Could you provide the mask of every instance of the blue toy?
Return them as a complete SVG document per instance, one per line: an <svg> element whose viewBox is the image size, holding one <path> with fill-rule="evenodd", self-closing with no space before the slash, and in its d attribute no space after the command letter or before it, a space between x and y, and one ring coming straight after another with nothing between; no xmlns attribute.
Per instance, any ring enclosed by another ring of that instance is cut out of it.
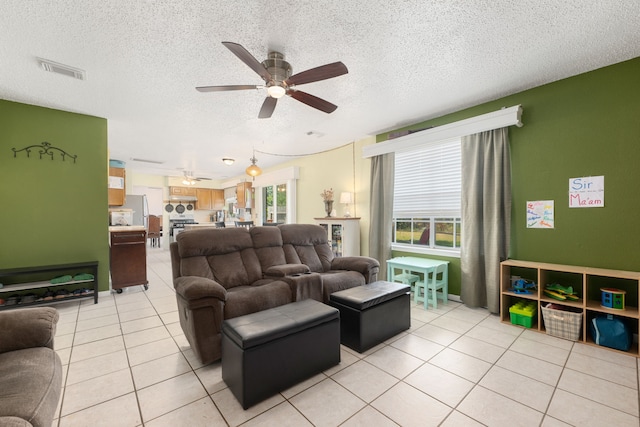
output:
<svg viewBox="0 0 640 427"><path fill-rule="evenodd" d="M532 294L533 290L537 290L537 286L534 282L523 279L519 279L514 281L512 285L511 291L518 294Z"/></svg>

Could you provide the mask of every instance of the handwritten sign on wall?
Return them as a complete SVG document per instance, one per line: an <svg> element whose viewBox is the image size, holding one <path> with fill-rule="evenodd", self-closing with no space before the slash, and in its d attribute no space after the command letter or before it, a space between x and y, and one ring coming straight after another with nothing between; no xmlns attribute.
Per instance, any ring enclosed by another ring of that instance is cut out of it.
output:
<svg viewBox="0 0 640 427"><path fill-rule="evenodd" d="M593 177L587 177L573 178L569 179L569 208L583 208L604 207L604 176L595 176Z"/></svg>
<svg viewBox="0 0 640 427"><path fill-rule="evenodd" d="M554 229L554 200L547 200L545 201L527 201L527 228L541 228Z"/></svg>

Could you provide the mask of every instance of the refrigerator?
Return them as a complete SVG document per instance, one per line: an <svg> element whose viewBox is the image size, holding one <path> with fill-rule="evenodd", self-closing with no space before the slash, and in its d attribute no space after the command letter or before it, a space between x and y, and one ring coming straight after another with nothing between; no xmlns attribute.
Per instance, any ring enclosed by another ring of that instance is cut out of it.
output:
<svg viewBox="0 0 640 427"><path fill-rule="evenodd" d="M134 195L126 194L126 203L121 207L127 209L131 209L133 212L133 220L131 225L138 226L143 226L148 229L148 219L149 215L148 204L146 195Z"/></svg>

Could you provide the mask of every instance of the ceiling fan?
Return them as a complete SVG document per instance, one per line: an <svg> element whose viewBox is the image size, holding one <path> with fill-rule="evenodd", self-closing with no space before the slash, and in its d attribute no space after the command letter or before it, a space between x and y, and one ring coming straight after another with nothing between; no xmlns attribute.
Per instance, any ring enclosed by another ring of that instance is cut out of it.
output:
<svg viewBox="0 0 640 427"><path fill-rule="evenodd" d="M297 90L295 86L328 79L348 73L347 67L341 62L336 62L314 68L292 75L292 66L284 60L284 55L274 51L268 53L268 58L261 63L242 46L232 42L222 42L228 49L253 70L264 80L265 85L233 85L196 87L197 91L204 92L228 91L267 88L267 96L261 107L258 118L271 118L278 99L285 95L289 96L301 102L326 113L331 113L336 110L337 106L325 100L305 92Z"/></svg>
<svg viewBox="0 0 640 427"><path fill-rule="evenodd" d="M194 174L187 171L185 171L184 174L183 184L188 185L195 185L196 181L207 180L211 180L211 178L203 177L196 177L192 175Z"/></svg>

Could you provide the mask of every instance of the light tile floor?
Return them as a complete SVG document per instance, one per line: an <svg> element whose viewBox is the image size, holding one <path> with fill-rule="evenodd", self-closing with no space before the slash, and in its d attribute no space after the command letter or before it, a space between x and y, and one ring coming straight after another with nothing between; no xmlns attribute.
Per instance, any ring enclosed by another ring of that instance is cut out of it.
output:
<svg viewBox="0 0 640 427"><path fill-rule="evenodd" d="M139 286L126 289L122 294L101 294L97 306L89 300L57 305L60 315L55 345L64 365L63 393L54 425L63 426L279 426L528 426L639 426L638 360L634 357L560 339L501 323L498 317L482 309L470 309L454 301L427 311L411 303L412 328L361 355L342 346L340 364L244 411L222 381L220 362L203 367L194 356L178 322L169 256L167 249L148 248L149 289L145 291Z"/></svg>

